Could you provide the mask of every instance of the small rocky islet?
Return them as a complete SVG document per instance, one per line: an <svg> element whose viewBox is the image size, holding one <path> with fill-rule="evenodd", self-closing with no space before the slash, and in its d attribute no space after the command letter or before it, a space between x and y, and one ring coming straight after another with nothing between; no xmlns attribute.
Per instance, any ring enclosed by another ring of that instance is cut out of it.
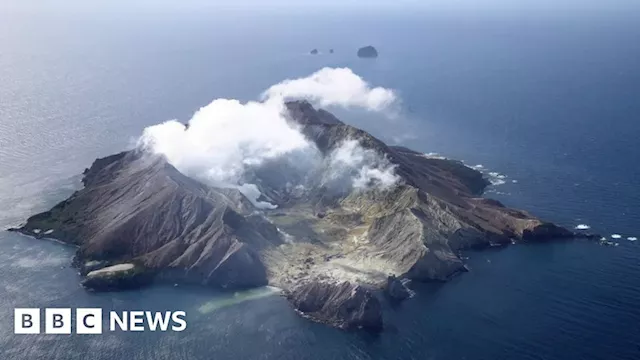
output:
<svg viewBox="0 0 640 360"><path fill-rule="evenodd" d="M377 58L378 56L378 51L374 46L368 45L370 46L365 46L358 49L356 53L357 57L362 58ZM318 55L321 53L320 52L316 47L309 52L309 54L314 55ZM330 54L334 54L334 49L332 48L328 50L329 55Z"/></svg>
<svg viewBox="0 0 640 360"><path fill-rule="evenodd" d="M184 175L162 157L135 149L98 159L84 172L83 187L48 211L30 217L23 226L12 230L38 237L50 237L78 247L73 263L84 277L83 286L93 291L110 291L143 287L153 282L186 283L225 289L253 288L268 285L278 287L296 310L307 318L345 329L361 328L378 331L384 328L382 297L401 302L413 295L406 285L411 281L445 281L466 269L459 251L523 241L544 241L566 238L596 236L583 232L577 233L481 196L489 183L480 172L454 160L434 158L401 146L390 146L366 132L344 123L327 111L315 108L306 101L286 102L289 120L325 155L347 140L356 140L364 147L389 160L400 180L393 188L357 190L329 194L320 184L308 184L303 192L292 192L277 174L255 174L261 194L278 208L271 210L258 209L237 189L211 187Z"/></svg>
<svg viewBox="0 0 640 360"><path fill-rule="evenodd" d="M369 45L364 47L359 48L357 52L357 56L360 58L376 58L378 57L378 53L377 49L373 46Z"/></svg>

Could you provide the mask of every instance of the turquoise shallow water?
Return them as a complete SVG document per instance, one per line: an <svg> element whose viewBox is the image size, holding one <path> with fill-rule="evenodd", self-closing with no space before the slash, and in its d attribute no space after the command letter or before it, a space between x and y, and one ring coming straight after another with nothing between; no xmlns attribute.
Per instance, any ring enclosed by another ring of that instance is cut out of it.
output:
<svg viewBox="0 0 640 360"><path fill-rule="evenodd" d="M439 152L506 175L506 184L494 187L488 195L570 227L584 222L603 234L640 235L638 148L640 105L635 99L640 91L638 24L636 13L590 15L585 17L529 15L516 18L494 15L456 17L440 14L317 13L288 15L284 12L227 16L200 11L170 13L72 13L64 12L0 14L0 80L0 228L10 226L68 196L80 183L80 173L93 159L129 147L145 126L173 118L188 119L193 111L217 97L252 99L268 86L289 77L304 76L324 66L348 66L373 83L397 89L403 100L404 116L391 122L362 113L337 111L342 118L392 142L400 142L423 152ZM416 285L417 297L385 313L388 329L379 336L339 331L300 319L282 298L264 293L229 294L201 288L161 287L116 294L88 294L79 287L77 273L69 266L73 248L0 231L0 317L11 320L14 307L38 306L93 307L127 310L187 310L189 326L185 333L109 334L97 337L14 336L9 321L0 324L0 357L4 359L224 359L235 358L260 359L632 359L640 357L640 245L623 239L615 249L579 241L526 245L466 254L472 271L446 284ZM374 63L354 58L354 49L372 41L382 54ZM334 48L335 55L308 56L308 50Z"/></svg>

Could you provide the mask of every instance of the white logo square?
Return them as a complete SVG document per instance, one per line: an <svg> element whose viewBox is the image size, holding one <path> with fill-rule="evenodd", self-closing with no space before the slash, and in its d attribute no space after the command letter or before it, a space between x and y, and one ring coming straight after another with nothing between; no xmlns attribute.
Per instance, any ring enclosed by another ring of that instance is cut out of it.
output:
<svg viewBox="0 0 640 360"><path fill-rule="evenodd" d="M102 334L102 309L98 308L77 308L76 311L76 334Z"/></svg>
<svg viewBox="0 0 640 360"><path fill-rule="evenodd" d="M40 334L40 308L14 308L14 334Z"/></svg>
<svg viewBox="0 0 640 360"><path fill-rule="evenodd" d="M45 308L45 334L71 334L71 324L72 320L71 315L71 308Z"/></svg>

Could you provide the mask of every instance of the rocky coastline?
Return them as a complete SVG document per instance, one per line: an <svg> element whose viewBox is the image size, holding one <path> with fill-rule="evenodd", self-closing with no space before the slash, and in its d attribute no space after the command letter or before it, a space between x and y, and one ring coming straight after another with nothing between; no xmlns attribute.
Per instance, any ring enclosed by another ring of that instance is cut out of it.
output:
<svg viewBox="0 0 640 360"><path fill-rule="evenodd" d="M30 217L23 226L12 230L36 237L49 237L79 247L73 263L84 277L83 286L92 291L109 291L133 289L148 285L155 279L228 289L250 288L268 285L278 287L296 310L307 318L341 328L380 331L384 326L381 295L398 302L412 297L408 281L445 281L467 269L459 251L525 241L545 241L578 237L600 238L596 235L574 232L481 196L489 183L481 173L457 161L431 158L407 148L388 145L364 131L344 123L327 111L316 109L304 100L286 103L289 117L324 155L347 140L356 140L365 148L375 152L390 162L401 181L393 188L346 192L328 195L323 186L310 184L304 194L295 193L267 177L254 179L263 195L279 207L270 210L258 209L237 189L211 187L182 174L163 158L136 149L98 159L84 172L83 188L45 212Z"/></svg>

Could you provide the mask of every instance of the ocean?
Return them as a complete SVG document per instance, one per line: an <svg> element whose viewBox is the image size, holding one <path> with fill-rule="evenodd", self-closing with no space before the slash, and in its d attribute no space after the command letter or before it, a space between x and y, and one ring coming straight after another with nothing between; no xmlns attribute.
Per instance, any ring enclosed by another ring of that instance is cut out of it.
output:
<svg viewBox="0 0 640 360"><path fill-rule="evenodd" d="M621 234L616 248L578 240L514 246L464 254L471 271L443 284L412 284L417 296L385 312L386 330L378 335L337 330L300 318L283 299L265 288L236 294L195 287L157 286L139 291L101 294L86 293L79 285L80 277L70 264L74 249L58 243L0 231L0 340L0 359L469 359L640 359L640 243L626 240L640 235L640 192L638 188L640 151L640 11L483 13L331 10L312 12L282 8L267 10L196 8L167 11L134 7L102 10L64 8L46 10L4 8L0 18L0 229L12 226L66 198L80 186L81 173L94 159L131 147L146 126L172 119L185 120L215 98L256 99L264 89L285 79L305 76L324 67L348 67L372 84L395 89L402 100L400 116L389 119L357 111L334 111L341 118L389 142L457 159L482 168L495 182L486 195L568 227L586 223L602 235ZM133 310L186 310L189 328L183 333L110 333L99 336L13 335L13 307L57 307ZM381 53L377 60L357 59L356 48L372 43ZM321 51L316 57L308 54L314 47Z"/></svg>

